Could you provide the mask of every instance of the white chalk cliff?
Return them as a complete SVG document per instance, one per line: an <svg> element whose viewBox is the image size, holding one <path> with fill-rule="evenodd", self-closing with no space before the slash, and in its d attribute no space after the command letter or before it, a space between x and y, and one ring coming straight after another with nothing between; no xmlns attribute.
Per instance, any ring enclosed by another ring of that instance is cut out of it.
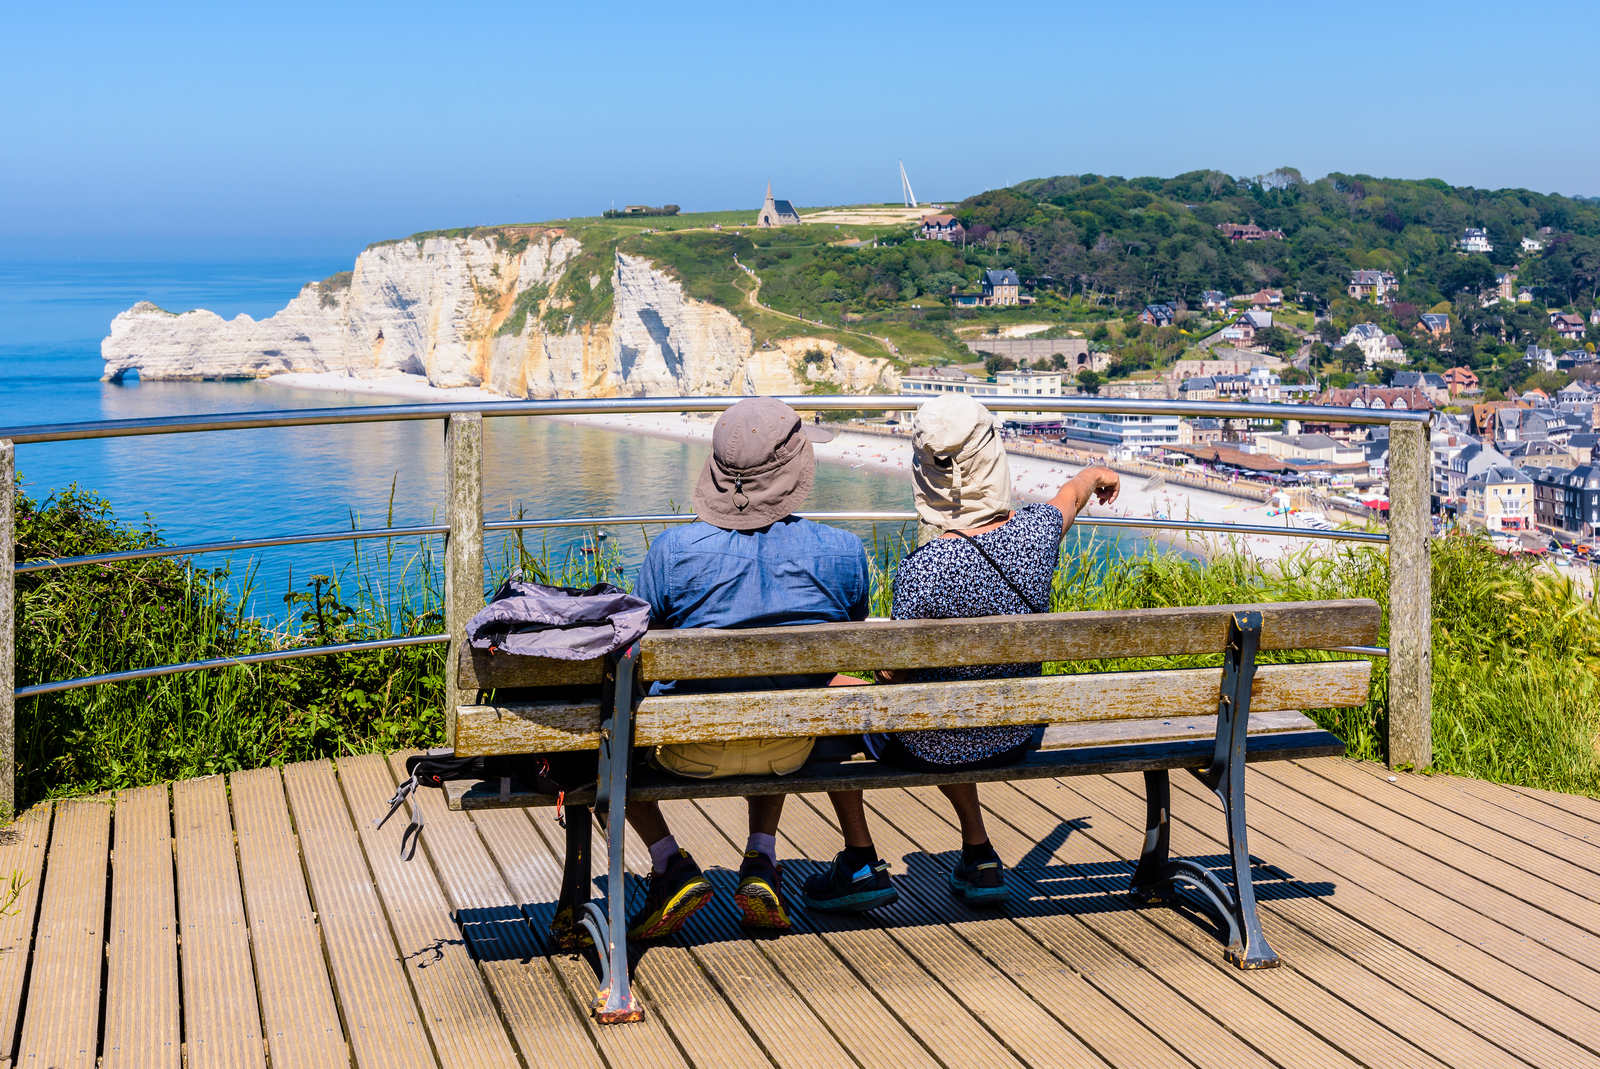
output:
<svg viewBox="0 0 1600 1069"><path fill-rule="evenodd" d="M515 398L801 393L820 380L847 392L899 388L899 376L890 363L817 338L791 338L756 349L750 331L727 309L688 297L677 280L642 257L616 254L609 277L564 278L583 247L559 229L521 228L378 244L361 253L350 273L307 285L283 310L259 322L243 314L230 321L204 310L173 314L144 301L115 317L102 347L106 379L119 380L131 370L144 379L254 379L287 372L342 374L358 378L382 378L398 373L423 374L434 387L476 386ZM570 294L602 290L608 281L613 295L609 318L579 323Z"/></svg>

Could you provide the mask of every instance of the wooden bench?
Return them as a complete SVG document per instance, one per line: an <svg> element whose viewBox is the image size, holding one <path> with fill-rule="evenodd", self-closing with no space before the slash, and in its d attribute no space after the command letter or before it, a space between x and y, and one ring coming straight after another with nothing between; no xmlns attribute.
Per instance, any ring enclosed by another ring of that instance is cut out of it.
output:
<svg viewBox="0 0 1600 1069"><path fill-rule="evenodd" d="M881 621L760 629L651 631L617 660L566 662L496 657L465 647L459 663L460 686L547 699L460 706L448 722L449 742L460 757L598 748L601 774L597 789L567 796L567 804L605 812L626 802L909 786L1141 771L1147 790L1147 835L1129 891L1144 902L1165 902L1180 884L1200 895L1228 930L1227 958L1245 970L1277 965L1257 919L1246 836L1243 763L1342 754L1344 745L1299 710L1363 705L1368 696L1372 663L1364 658L1257 664L1257 651L1323 650L1371 645L1380 631L1380 606L1359 600L1052 614L930 621ZM1018 764L992 770L938 774L902 770L863 759L815 760L791 775L694 780L630 766L633 746L1045 723L1043 745ZM1042 661L1054 662L1221 653L1222 666L858 687L640 697L650 681ZM1170 768L1187 768L1217 793L1225 809L1232 855L1233 888L1196 861L1169 858ZM638 1019L627 981L622 819L608 821L608 911L588 902L584 922L603 948L596 1014L603 1022ZM451 809L551 805L556 801L509 780L461 780L446 784ZM588 820L569 820L568 872L562 886L588 899Z"/></svg>

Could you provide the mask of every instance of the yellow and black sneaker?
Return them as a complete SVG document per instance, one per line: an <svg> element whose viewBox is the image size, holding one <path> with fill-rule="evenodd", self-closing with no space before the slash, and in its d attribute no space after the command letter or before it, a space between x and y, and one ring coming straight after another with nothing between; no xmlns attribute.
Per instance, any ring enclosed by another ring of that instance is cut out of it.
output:
<svg viewBox="0 0 1600 1069"><path fill-rule="evenodd" d="M792 926L782 891L782 868L764 853L754 850L746 852L739 872L740 880L735 896L735 903L741 914L741 925L752 929L789 930Z"/></svg>
<svg viewBox="0 0 1600 1069"><path fill-rule="evenodd" d="M687 851L680 849L677 856L671 859L664 873L652 873L647 882L644 902L639 911L629 918L628 938L641 941L661 939L674 934L693 913L708 903L714 889Z"/></svg>

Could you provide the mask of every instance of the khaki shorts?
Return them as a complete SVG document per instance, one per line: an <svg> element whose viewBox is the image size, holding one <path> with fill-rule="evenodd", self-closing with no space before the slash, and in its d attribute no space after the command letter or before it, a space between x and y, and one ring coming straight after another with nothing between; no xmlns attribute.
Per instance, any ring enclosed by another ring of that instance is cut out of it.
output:
<svg viewBox="0 0 1600 1069"><path fill-rule="evenodd" d="M740 775L786 775L800 768L810 755L816 739L806 738L754 739L723 743L701 743L675 744L655 747L650 762L662 769L682 776L699 779L714 779Z"/></svg>

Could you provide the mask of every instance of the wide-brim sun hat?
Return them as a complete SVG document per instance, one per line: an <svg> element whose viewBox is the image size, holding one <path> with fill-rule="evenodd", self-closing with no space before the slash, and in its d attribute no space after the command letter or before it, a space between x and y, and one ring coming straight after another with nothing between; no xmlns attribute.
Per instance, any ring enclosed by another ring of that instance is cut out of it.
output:
<svg viewBox="0 0 1600 1069"><path fill-rule="evenodd" d="M719 528L744 531L761 529L788 516L805 500L814 485L815 459L812 443L832 440L832 431L805 423L793 408L772 397L751 397L737 403L721 415L713 431L712 450L695 489L692 501L696 517Z"/></svg>
<svg viewBox="0 0 1600 1069"><path fill-rule="evenodd" d="M965 394L944 394L921 405L912 419L913 477L915 505L921 522L938 531L961 530L982 526L1007 518L1011 509L1009 466L993 414L979 402Z"/></svg>

